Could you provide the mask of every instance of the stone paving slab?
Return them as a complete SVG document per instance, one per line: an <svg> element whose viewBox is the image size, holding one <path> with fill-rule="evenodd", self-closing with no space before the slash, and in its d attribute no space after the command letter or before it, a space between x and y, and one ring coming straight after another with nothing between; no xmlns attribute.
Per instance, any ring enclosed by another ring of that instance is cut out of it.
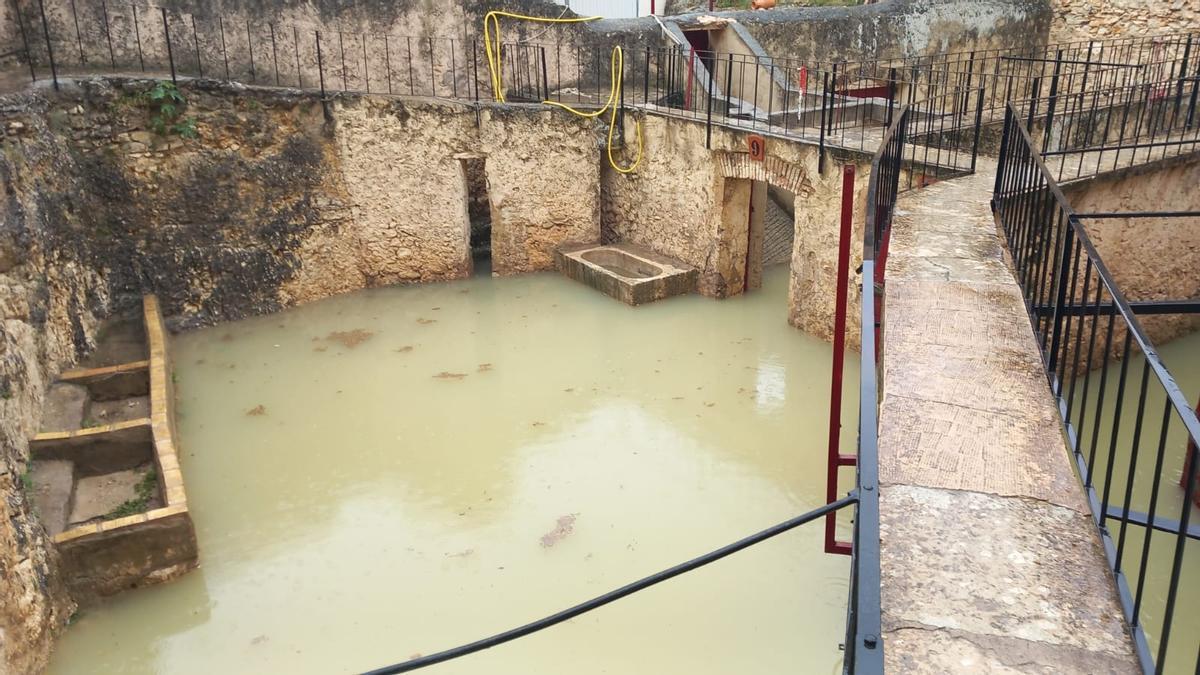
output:
<svg viewBox="0 0 1200 675"><path fill-rule="evenodd" d="M996 167L984 160L978 173L901 195L894 221L887 275L880 433L881 537L885 654L890 673L1132 673L1138 670L1113 583L1061 433L1061 427L1020 292L1007 263L988 204Z"/></svg>
<svg viewBox="0 0 1200 675"><path fill-rule="evenodd" d="M906 624L953 629L967 634L1011 638L1051 645L1067 645L1110 656L1122 657L1125 631L1122 615L1115 603L1094 602L1111 593L1109 575L1085 571L1104 571L1106 563L1089 516L1032 499L1007 499L975 492L899 486L884 488L880 495L892 505L881 518L881 535L892 544L891 553L882 563L883 600ZM917 564L925 567L926 573L914 576L910 573ZM906 516L920 512L920 519Z"/></svg>

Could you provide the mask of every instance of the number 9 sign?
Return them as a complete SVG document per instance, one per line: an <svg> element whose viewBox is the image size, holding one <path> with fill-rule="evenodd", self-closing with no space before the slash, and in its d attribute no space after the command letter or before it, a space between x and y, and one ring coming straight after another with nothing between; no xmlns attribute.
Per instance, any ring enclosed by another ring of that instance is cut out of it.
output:
<svg viewBox="0 0 1200 675"><path fill-rule="evenodd" d="M751 160L758 161L762 161L765 157L765 139L761 136L752 134L747 137L748 152Z"/></svg>

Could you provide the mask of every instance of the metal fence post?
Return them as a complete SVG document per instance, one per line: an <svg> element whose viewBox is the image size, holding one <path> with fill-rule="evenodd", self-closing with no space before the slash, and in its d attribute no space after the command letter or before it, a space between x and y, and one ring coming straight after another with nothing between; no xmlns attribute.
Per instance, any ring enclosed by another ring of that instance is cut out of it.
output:
<svg viewBox="0 0 1200 675"><path fill-rule="evenodd" d="M169 26L166 7L160 8L164 31L165 40L171 75L172 82L177 84L176 75L173 57L173 53L169 30Z"/></svg>
<svg viewBox="0 0 1200 675"><path fill-rule="evenodd" d="M981 132L984 97L984 88L980 87L978 90L977 102L975 114L973 140L972 146L970 171L973 175L976 169L979 144Z"/></svg>
<svg viewBox="0 0 1200 675"><path fill-rule="evenodd" d="M52 74L53 86L56 91L59 90L59 84L56 65L53 53L51 38L43 0L38 0L39 9L48 53L48 58L50 65Z"/></svg>
<svg viewBox="0 0 1200 675"><path fill-rule="evenodd" d="M825 155L824 151L826 130L826 119L827 115L826 110L828 97L829 81L829 72L824 72L823 77L819 137L818 173L823 174L825 159Z"/></svg>
<svg viewBox="0 0 1200 675"><path fill-rule="evenodd" d="M107 10L106 0L101 0L102 17L105 29L105 34L108 47L110 54L110 63L113 68L116 69L115 52L112 41L111 30L111 26ZM22 25L22 33L25 31Z"/></svg>
<svg viewBox="0 0 1200 675"><path fill-rule="evenodd" d="M196 56L198 71L198 77L203 78L204 77L201 54L199 40L199 34L197 29L194 15L190 15L193 32L193 38L196 52Z"/></svg>
<svg viewBox="0 0 1200 675"><path fill-rule="evenodd" d="M706 149L711 149L712 114L712 109L715 86L715 79L710 72L709 75L708 99L707 108L706 133Z"/></svg>
<svg viewBox="0 0 1200 675"><path fill-rule="evenodd" d="M75 0L71 0L70 5L73 20L77 37L77 41L80 57L80 66L86 65L86 58L83 45L76 4Z"/></svg>
<svg viewBox="0 0 1200 675"><path fill-rule="evenodd" d="M321 98L324 102L326 98L325 80L323 70L323 56L321 46L321 31L315 31L316 48L319 74Z"/></svg>
<svg viewBox="0 0 1200 675"><path fill-rule="evenodd" d="M1000 195L1003 187L1003 178L1006 170L1007 158L1007 152L1010 141L1011 126L1013 118L1013 111L1012 104L1008 103L1005 107L1005 115L995 180L992 203L992 210L995 211L996 205L996 196Z"/></svg>
<svg viewBox="0 0 1200 675"><path fill-rule="evenodd" d="M17 0L12 0L14 15L17 20L27 63L29 67L31 77L31 81L36 82L37 78L29 43L24 23Z"/></svg>
<svg viewBox="0 0 1200 675"><path fill-rule="evenodd" d="M1043 146L1043 151L1050 149L1051 131L1056 107L1060 73L1062 58L1062 50L1060 49L1056 52L1055 65L1052 77L1048 102L1047 113L1044 131Z"/></svg>

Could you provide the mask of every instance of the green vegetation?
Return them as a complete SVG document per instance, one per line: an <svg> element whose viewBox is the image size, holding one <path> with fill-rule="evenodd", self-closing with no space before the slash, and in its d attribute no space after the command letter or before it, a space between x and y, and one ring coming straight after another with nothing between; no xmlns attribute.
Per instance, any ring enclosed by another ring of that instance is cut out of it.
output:
<svg viewBox="0 0 1200 675"><path fill-rule="evenodd" d="M166 81L157 83L149 92L144 94L144 102L150 110L150 127L157 134L163 136L174 134L187 139L194 139L198 137L195 117L182 117L182 111L188 101L174 84Z"/></svg>
<svg viewBox="0 0 1200 675"><path fill-rule="evenodd" d="M26 492L32 491L34 486L32 476L32 461L26 465L24 472L20 476L20 480L23 487Z"/></svg>
<svg viewBox="0 0 1200 675"><path fill-rule="evenodd" d="M152 469L145 473L135 488L135 497L124 502L103 517L107 520L124 517L144 512L152 499L156 496L158 488L157 473Z"/></svg>

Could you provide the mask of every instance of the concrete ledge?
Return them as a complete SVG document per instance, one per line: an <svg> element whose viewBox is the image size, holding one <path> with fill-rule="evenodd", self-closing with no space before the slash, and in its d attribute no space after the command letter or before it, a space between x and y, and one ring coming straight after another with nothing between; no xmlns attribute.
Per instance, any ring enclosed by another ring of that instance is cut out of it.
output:
<svg viewBox="0 0 1200 675"><path fill-rule="evenodd" d="M92 400L113 400L146 395L148 391L147 371L150 365L149 359L135 362L97 368L72 370L62 373L58 378L60 382L85 386L88 390Z"/></svg>

